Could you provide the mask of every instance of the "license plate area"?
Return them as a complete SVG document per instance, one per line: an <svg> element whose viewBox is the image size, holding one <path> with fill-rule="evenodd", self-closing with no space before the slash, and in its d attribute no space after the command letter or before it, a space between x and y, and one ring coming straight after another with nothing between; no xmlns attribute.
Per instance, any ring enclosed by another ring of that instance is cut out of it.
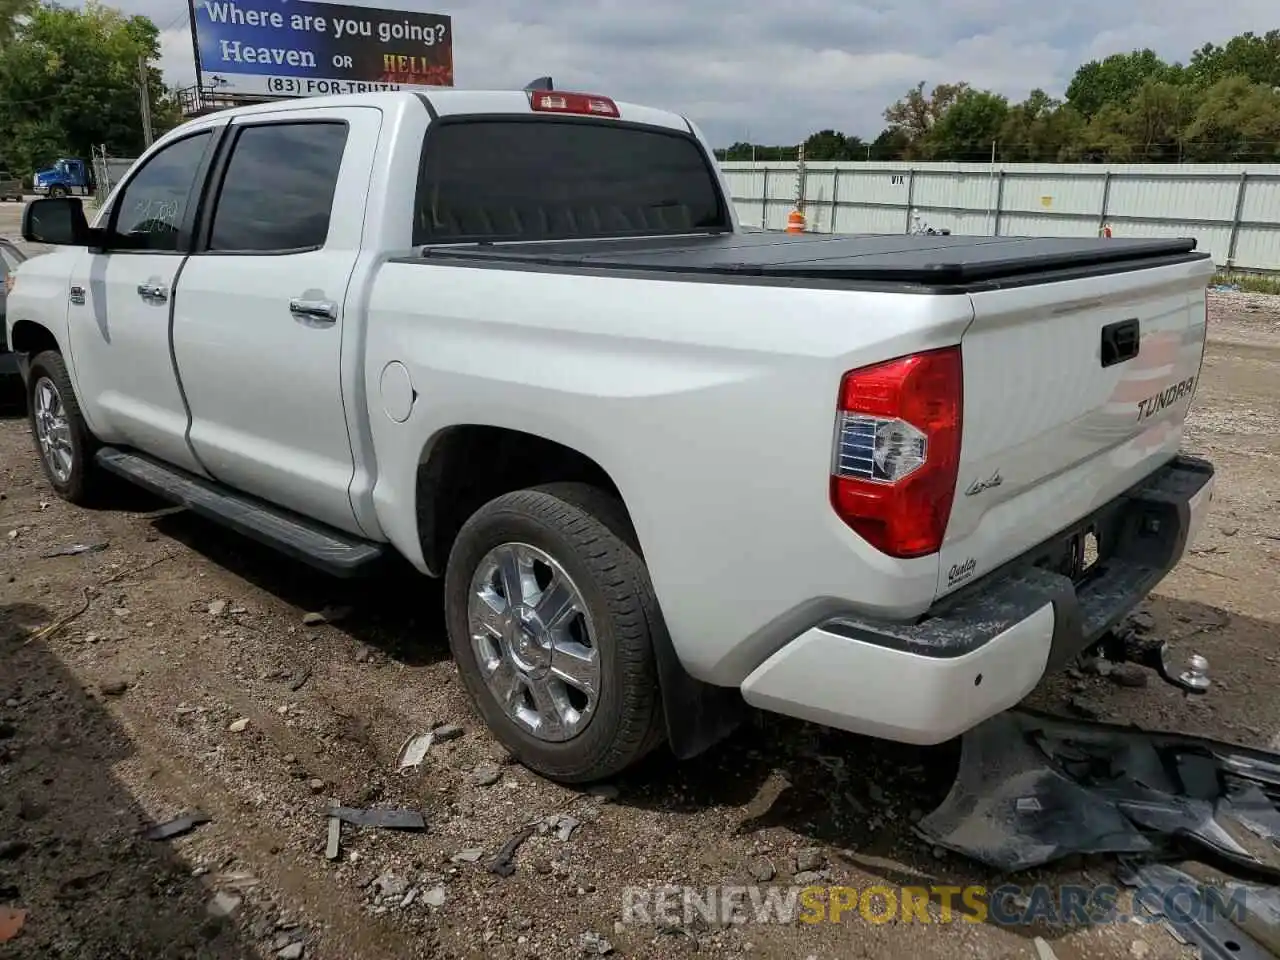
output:
<svg viewBox="0 0 1280 960"><path fill-rule="evenodd" d="M1078 587L1090 581L1100 570L1104 555L1104 542L1095 523L1089 521L1069 533L1059 537L1054 545L1041 554L1035 565L1067 577Z"/></svg>

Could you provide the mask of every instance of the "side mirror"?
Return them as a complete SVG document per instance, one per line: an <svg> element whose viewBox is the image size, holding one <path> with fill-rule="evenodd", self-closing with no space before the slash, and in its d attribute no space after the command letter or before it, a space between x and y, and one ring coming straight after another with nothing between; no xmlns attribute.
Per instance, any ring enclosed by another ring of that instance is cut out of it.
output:
<svg viewBox="0 0 1280 960"><path fill-rule="evenodd" d="M85 215L81 199L73 197L41 198L29 202L24 209L22 223L22 238L28 242L52 245L89 246L91 232Z"/></svg>

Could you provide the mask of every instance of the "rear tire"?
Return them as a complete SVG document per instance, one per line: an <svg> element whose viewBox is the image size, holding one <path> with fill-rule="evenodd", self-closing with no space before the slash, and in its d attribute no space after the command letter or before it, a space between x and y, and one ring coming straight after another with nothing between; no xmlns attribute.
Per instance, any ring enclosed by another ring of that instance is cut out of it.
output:
<svg viewBox="0 0 1280 960"><path fill-rule="evenodd" d="M468 696L495 735L519 762L543 776L565 783L586 783L615 776L663 742L662 708L653 649L654 632L664 629L645 567L632 541L625 515L615 498L582 484L557 484L505 494L482 507L463 525L450 554L445 577L445 604L450 645ZM518 591L520 596L513 606L506 598Z"/></svg>
<svg viewBox="0 0 1280 960"><path fill-rule="evenodd" d="M82 416L63 358L56 350L46 350L32 358L27 384L28 413L33 439L48 482L60 497L74 504L90 504L100 491L102 479L94 461L97 444Z"/></svg>
<svg viewBox="0 0 1280 960"><path fill-rule="evenodd" d="M49 198L60 198L68 196L69 192L66 187L58 185L50 188L48 194Z"/></svg>

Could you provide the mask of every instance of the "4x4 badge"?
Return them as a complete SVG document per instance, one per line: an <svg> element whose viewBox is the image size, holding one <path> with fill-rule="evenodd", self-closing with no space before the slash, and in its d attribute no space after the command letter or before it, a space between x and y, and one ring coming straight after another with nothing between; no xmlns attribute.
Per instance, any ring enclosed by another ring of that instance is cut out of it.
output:
<svg viewBox="0 0 1280 960"><path fill-rule="evenodd" d="M1000 486L1004 482L1001 475L997 469L987 480L975 480L965 491L965 496L971 496L976 495L988 489Z"/></svg>

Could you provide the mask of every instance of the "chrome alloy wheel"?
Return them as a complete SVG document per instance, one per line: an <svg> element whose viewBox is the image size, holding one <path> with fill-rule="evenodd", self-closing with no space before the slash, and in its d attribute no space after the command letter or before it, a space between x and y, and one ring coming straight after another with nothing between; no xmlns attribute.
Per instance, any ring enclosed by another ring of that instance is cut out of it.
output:
<svg viewBox="0 0 1280 960"><path fill-rule="evenodd" d="M559 563L543 551L524 543L504 543L487 552L472 577L467 607L472 648L488 690L507 714L522 730L543 741L562 742L572 739L586 727L597 705L601 680L601 665L593 627L582 592Z"/></svg>
<svg viewBox="0 0 1280 960"><path fill-rule="evenodd" d="M56 386L50 377L41 377L36 383L33 394L34 406L34 427L42 455L50 471L58 483L67 483L71 477L73 461L73 450L70 427L64 403Z"/></svg>

